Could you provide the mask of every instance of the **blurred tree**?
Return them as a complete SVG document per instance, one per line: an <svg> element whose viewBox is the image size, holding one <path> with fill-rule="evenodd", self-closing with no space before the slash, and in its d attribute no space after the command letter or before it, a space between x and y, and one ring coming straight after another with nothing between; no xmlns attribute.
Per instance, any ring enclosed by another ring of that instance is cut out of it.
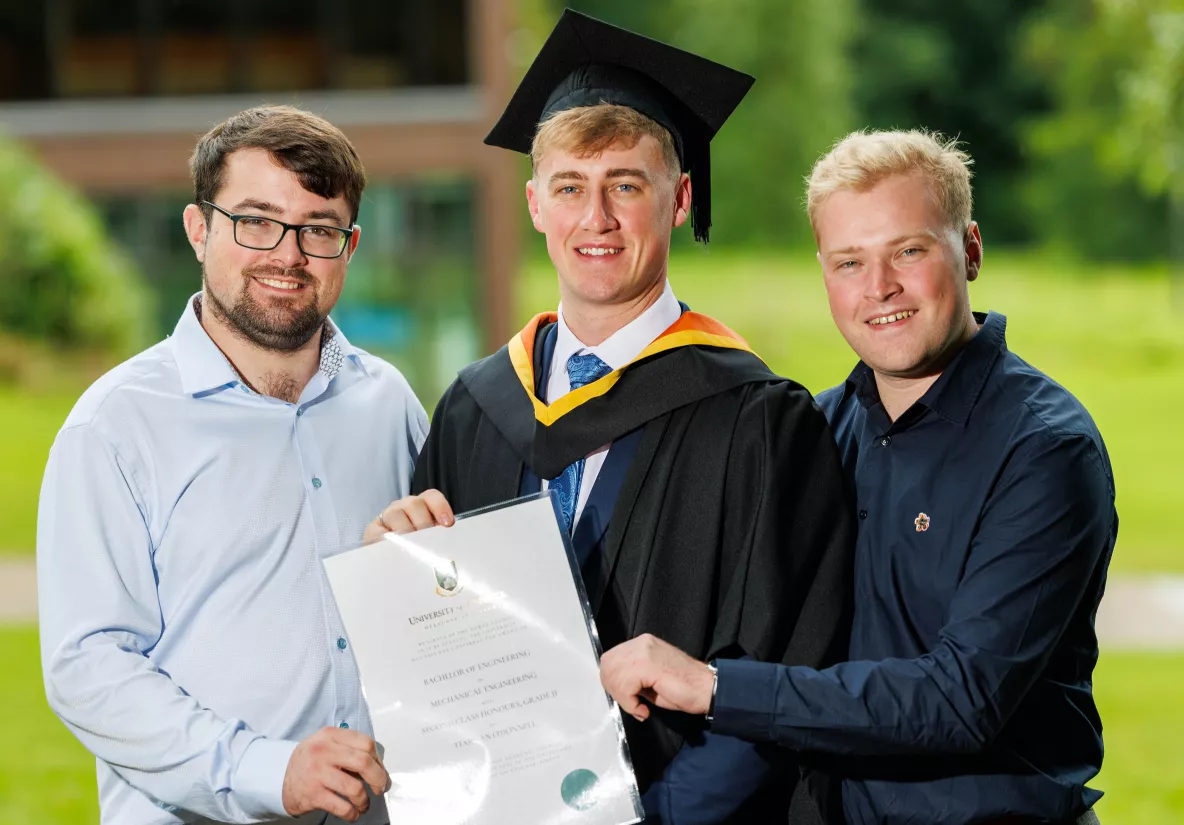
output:
<svg viewBox="0 0 1184 825"><path fill-rule="evenodd" d="M1143 189L1153 195L1167 194L1174 198L1184 198L1184 0L1140 0L1120 3L1111 1L1103 3L1099 22L1110 32L1132 31L1137 39L1131 67L1118 78L1122 118L1108 130L1121 162L1134 170Z"/></svg>
<svg viewBox="0 0 1184 825"><path fill-rule="evenodd" d="M637 0L553 0L549 3L548 30L565 7L571 8L618 26L669 42L669 29L663 37L664 19L670 0L652 0L648 2L637 2Z"/></svg>
<svg viewBox="0 0 1184 825"><path fill-rule="evenodd" d="M1140 46L1134 54L1133 66L1119 78L1121 116L1118 122L1111 124L1110 133L1120 163L1133 170L1143 191L1154 197L1166 197L1169 204L1169 245L1175 264L1173 282L1175 302L1184 306L1184 0L1140 0L1136 2L1117 3L1112 0L1103 4L1101 23L1109 31L1134 29Z"/></svg>
<svg viewBox="0 0 1184 825"><path fill-rule="evenodd" d="M803 179L814 162L853 122L850 100L851 75L847 54L857 0L730 0L725 9L715 0L666 0L641 3L636 0L519 0L519 18L524 30L514 49L524 72L565 5L588 14L751 73L758 79L755 86L712 144L713 216L712 247L734 244L786 245L810 242L811 236L803 208ZM676 243L690 245L692 236L689 231L675 233Z"/></svg>
<svg viewBox="0 0 1184 825"><path fill-rule="evenodd" d="M95 350L114 356L129 354L144 345L150 325L149 297L141 278L128 259L107 239L102 224L89 204L50 174L24 149L0 134L0 334L75 349Z"/></svg>
<svg viewBox="0 0 1184 825"><path fill-rule="evenodd" d="M1023 18L1044 6L1047 0L993 0L989 2L944 2L940 0L862 0L863 13L858 21L852 49L855 78L854 99L861 123L871 128L930 128L964 141L975 162L975 216L982 224L986 242L1022 243L1031 241L1037 233L1016 198L1016 190L1029 170L1022 140L1021 124L1048 108L1044 84L1017 62Z"/></svg>
<svg viewBox="0 0 1184 825"><path fill-rule="evenodd" d="M852 74L847 51L853 33L857 0L731 0L726 5L712 0L670 0L663 27L672 43L748 72L758 79L747 97L713 142L712 156L713 198L712 243L776 245L814 243L804 209L804 180L817 158L854 125L851 101Z"/></svg>
<svg viewBox="0 0 1184 825"><path fill-rule="evenodd" d="M1057 109L1033 124L1027 138L1035 161L1027 190L1030 205L1051 239L1092 257L1148 258L1165 256L1171 246L1170 205L1173 194L1184 205L1184 148L1181 144L1184 117L1184 0L1050 0L1046 12L1031 23L1025 37L1025 62L1050 82Z"/></svg>

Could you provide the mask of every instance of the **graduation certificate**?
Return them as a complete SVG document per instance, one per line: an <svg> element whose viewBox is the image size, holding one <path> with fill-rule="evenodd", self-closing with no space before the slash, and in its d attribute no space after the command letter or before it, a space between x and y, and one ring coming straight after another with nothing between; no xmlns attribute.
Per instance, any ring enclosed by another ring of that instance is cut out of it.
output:
<svg viewBox="0 0 1184 825"><path fill-rule="evenodd" d="M599 646L574 558L561 532L551 496L542 494L458 518L454 526L400 535L326 559L324 565L358 666L375 733L393 784L386 797L391 822L409 825L500 825L504 823L616 825L641 821L642 811L618 709L600 686Z"/></svg>

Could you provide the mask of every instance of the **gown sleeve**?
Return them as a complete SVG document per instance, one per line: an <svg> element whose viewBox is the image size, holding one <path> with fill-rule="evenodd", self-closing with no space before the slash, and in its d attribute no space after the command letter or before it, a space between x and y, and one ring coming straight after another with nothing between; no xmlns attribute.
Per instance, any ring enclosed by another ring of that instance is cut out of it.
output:
<svg viewBox="0 0 1184 825"><path fill-rule="evenodd" d="M429 489L438 489L448 498L455 493L455 475L452 471L454 453L447 446L456 428L452 411L452 401L458 390L458 383L454 383L445 392L437 405L431 420L429 431L421 450L412 479L411 495L418 495Z"/></svg>
<svg viewBox="0 0 1184 825"><path fill-rule="evenodd" d="M849 638L852 603L852 566L856 531L852 499L826 419L806 390L791 382L762 386L750 394L741 412L724 481L727 517L723 526L726 568L721 577L720 607L711 649L712 655L745 656L762 661L822 667L844 659Z"/></svg>

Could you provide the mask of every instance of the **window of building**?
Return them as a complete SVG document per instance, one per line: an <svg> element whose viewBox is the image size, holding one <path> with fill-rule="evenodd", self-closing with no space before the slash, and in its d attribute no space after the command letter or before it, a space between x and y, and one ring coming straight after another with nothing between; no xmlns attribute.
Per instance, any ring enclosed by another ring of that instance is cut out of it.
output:
<svg viewBox="0 0 1184 825"><path fill-rule="evenodd" d="M391 89L404 87L464 85L470 81L466 33L468 4L463 0L249 0L142 0L120 3L103 0L48 0L0 9L0 100L278 93L294 91Z"/></svg>

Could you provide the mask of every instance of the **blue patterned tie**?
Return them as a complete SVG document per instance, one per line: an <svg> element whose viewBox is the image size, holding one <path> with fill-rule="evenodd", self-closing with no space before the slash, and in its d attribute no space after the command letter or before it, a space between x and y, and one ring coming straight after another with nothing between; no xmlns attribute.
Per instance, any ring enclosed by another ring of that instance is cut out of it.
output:
<svg viewBox="0 0 1184 825"><path fill-rule="evenodd" d="M557 491L566 532L570 535L574 525L576 506L578 501L585 460L581 458L567 467L564 471L551 482L550 488ZM595 354L577 355L570 356L567 362L567 371L571 389L576 390L608 374L612 369Z"/></svg>

